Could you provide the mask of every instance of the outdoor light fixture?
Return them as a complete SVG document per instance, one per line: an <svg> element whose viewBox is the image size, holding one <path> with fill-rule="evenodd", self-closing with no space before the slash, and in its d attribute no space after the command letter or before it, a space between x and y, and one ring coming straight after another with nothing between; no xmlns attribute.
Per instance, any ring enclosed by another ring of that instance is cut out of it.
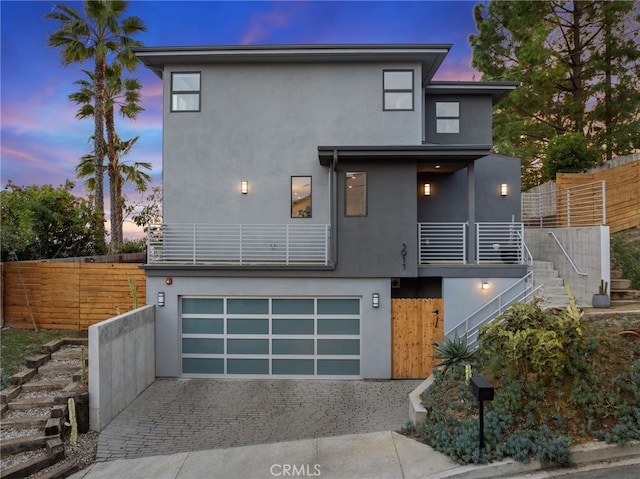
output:
<svg viewBox="0 0 640 479"><path fill-rule="evenodd" d="M248 181L244 180L242 180L241 183L241 193L243 194L247 194L248 192Z"/></svg>
<svg viewBox="0 0 640 479"><path fill-rule="evenodd" d="M165 303L165 293L163 292L158 292L158 306L160 307L164 307Z"/></svg>
<svg viewBox="0 0 640 479"><path fill-rule="evenodd" d="M502 183L500 186L500 192L501 196L507 196L508 191L508 187L507 183Z"/></svg>
<svg viewBox="0 0 640 479"><path fill-rule="evenodd" d="M490 286L488 281L483 281L481 285L481 288L484 290L488 290Z"/></svg>
<svg viewBox="0 0 640 479"><path fill-rule="evenodd" d="M425 183L424 186L424 196L430 196L431 194L431 184L429 183Z"/></svg>
<svg viewBox="0 0 640 479"><path fill-rule="evenodd" d="M378 308L379 306L379 293L373 293L372 296L372 304L373 308Z"/></svg>

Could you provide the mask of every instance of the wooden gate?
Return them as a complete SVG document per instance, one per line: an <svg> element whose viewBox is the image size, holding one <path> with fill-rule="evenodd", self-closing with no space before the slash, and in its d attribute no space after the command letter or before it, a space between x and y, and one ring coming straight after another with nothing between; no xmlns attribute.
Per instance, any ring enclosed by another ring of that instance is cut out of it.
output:
<svg viewBox="0 0 640 479"><path fill-rule="evenodd" d="M392 377L397 379L418 378L425 378L429 376L433 367L437 360L432 357L435 353L433 341L443 341L443 301L440 297L435 299L393 299L391 307L392 317Z"/></svg>

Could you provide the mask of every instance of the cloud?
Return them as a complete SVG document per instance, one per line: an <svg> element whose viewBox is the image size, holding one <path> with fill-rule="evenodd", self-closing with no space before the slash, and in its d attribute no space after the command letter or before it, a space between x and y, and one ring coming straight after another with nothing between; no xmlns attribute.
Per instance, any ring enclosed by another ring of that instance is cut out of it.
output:
<svg viewBox="0 0 640 479"><path fill-rule="evenodd" d="M282 3L278 2L273 5L273 9L269 11L256 13L251 19L248 31L245 32L240 41L241 45L246 45L262 43L277 31L292 24L294 19L303 4L295 2L286 2Z"/></svg>

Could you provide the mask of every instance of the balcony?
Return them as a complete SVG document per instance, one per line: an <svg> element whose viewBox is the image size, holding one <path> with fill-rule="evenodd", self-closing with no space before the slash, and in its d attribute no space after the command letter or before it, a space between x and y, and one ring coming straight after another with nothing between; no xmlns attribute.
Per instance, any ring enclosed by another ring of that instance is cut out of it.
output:
<svg viewBox="0 0 640 479"><path fill-rule="evenodd" d="M330 229L329 225L241 225L173 224L151 225L147 242L148 264L178 264L240 266L255 265L285 266L302 265L328 266L329 262Z"/></svg>
<svg viewBox="0 0 640 479"><path fill-rule="evenodd" d="M523 240L523 223L476 223L475 248L475 259L470 259L468 235L469 223L418 223L418 256L420 265L435 264L525 264L529 262L529 255Z"/></svg>

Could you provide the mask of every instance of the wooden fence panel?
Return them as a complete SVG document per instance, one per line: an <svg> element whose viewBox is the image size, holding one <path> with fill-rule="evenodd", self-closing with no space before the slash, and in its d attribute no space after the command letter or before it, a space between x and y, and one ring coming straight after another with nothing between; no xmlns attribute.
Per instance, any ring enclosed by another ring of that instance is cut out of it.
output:
<svg viewBox="0 0 640 479"><path fill-rule="evenodd" d="M393 299L391 308L392 314L392 377L397 379L404 378L425 378L429 376L436 360L432 357L435 353L434 342L443 340L443 299L437 298L435 299Z"/></svg>
<svg viewBox="0 0 640 479"><path fill-rule="evenodd" d="M134 282L138 298L138 306L144 306L146 295L146 285L144 273L136 264L10 262L4 264L3 293L2 304L4 325L17 328L33 328L33 322L40 329L80 330L98 322L133 309L133 302L128 280L130 276Z"/></svg>

